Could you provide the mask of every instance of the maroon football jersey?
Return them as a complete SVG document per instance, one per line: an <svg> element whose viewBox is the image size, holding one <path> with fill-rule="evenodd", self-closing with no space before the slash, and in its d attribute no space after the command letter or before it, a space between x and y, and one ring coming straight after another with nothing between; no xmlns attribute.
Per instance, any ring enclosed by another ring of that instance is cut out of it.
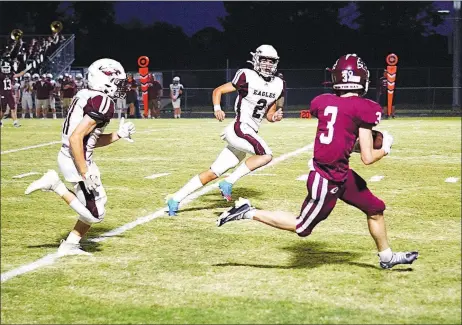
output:
<svg viewBox="0 0 462 325"><path fill-rule="evenodd" d="M13 81L12 74L5 74L0 72L0 94L1 96L12 95L13 93L13 86L14 82Z"/></svg>
<svg viewBox="0 0 462 325"><path fill-rule="evenodd" d="M68 81L64 80L61 85L61 91L63 95L63 98L73 98L76 93L76 86L74 82L75 81L70 80ZM66 86L70 86L70 87L66 89L64 87Z"/></svg>
<svg viewBox="0 0 462 325"><path fill-rule="evenodd" d="M39 80L34 84L34 88L36 91L36 93L37 99L42 100L48 99L50 94L50 92L53 88L53 87L50 82L41 80Z"/></svg>
<svg viewBox="0 0 462 325"><path fill-rule="evenodd" d="M337 182L345 181L349 167L349 158L359 133L359 127L371 127L376 125L380 122L382 109L379 104L371 100L356 96L346 97L340 97L333 94L324 94L316 97L312 100L310 110L312 115L318 118L318 126L315 140L314 149L313 164L316 171L325 178Z"/></svg>

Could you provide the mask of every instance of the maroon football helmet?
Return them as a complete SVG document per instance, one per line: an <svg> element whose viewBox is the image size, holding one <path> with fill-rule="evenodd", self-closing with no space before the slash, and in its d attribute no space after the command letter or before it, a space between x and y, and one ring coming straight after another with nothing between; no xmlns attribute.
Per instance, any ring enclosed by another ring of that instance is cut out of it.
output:
<svg viewBox="0 0 462 325"><path fill-rule="evenodd" d="M333 66L331 72L332 81L334 90L344 91L353 90L363 90L361 96L363 96L367 93L370 73L362 59L355 54L348 54L339 58Z"/></svg>

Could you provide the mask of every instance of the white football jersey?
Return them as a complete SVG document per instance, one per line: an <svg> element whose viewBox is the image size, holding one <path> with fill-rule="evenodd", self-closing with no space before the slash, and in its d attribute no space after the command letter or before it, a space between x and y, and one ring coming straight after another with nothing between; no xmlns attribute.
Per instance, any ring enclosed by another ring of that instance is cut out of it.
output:
<svg viewBox="0 0 462 325"><path fill-rule="evenodd" d="M277 100L285 95L285 88L284 81L280 78L276 76L272 78L264 78L255 71L250 69L239 69L232 81L233 86L237 89L238 93L235 103L236 121L247 124L256 131L258 131L263 118L268 110Z"/></svg>
<svg viewBox="0 0 462 325"><path fill-rule="evenodd" d="M179 92L184 89L183 85L179 83L177 84L170 84L170 89L173 95L174 99L178 99L181 96Z"/></svg>
<svg viewBox="0 0 462 325"><path fill-rule="evenodd" d="M113 116L114 112L114 103L112 99L102 92L87 89L83 89L74 96L70 105L69 110L62 129L62 147L61 151L68 156L71 156L69 145L69 138L86 114L95 120L97 124L93 131L83 139L83 146L86 160L91 161L93 151L100 136Z"/></svg>

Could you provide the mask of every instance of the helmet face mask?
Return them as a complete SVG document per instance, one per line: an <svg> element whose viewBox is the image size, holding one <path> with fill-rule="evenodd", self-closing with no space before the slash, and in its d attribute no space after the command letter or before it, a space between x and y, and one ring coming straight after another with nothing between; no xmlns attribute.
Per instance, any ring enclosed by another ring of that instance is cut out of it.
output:
<svg viewBox="0 0 462 325"><path fill-rule="evenodd" d="M344 92L359 92L362 97L367 93L368 89L370 73L366 65L362 59L355 54L348 54L339 58L331 69L331 75L334 90Z"/></svg>
<svg viewBox="0 0 462 325"><path fill-rule="evenodd" d="M1 65L1 72L5 74L9 74L11 71L11 65L7 62L2 62Z"/></svg>
<svg viewBox="0 0 462 325"><path fill-rule="evenodd" d="M252 61L247 61L253 64L254 70L260 74L265 77L272 77L276 74L277 70L277 66L279 62L279 57L276 51L273 46L269 45L262 45L257 48L255 53L251 52L252 56Z"/></svg>

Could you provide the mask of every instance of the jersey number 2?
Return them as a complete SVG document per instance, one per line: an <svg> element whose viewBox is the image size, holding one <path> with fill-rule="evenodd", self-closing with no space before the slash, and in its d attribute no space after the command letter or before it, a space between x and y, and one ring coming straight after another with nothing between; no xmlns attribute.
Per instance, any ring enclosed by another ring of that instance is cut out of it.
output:
<svg viewBox="0 0 462 325"><path fill-rule="evenodd" d="M265 112L267 102L265 99L261 99L256 103L259 104L255 106L254 110L252 115L254 118L261 119Z"/></svg>
<svg viewBox="0 0 462 325"><path fill-rule="evenodd" d="M320 136L320 142L324 144L330 144L332 141L334 133L334 125L336 121L338 111L338 107L334 106L327 106L325 110L324 111L324 116L326 116L331 115L330 119L327 123L327 126L328 132L326 136L323 132Z"/></svg>

